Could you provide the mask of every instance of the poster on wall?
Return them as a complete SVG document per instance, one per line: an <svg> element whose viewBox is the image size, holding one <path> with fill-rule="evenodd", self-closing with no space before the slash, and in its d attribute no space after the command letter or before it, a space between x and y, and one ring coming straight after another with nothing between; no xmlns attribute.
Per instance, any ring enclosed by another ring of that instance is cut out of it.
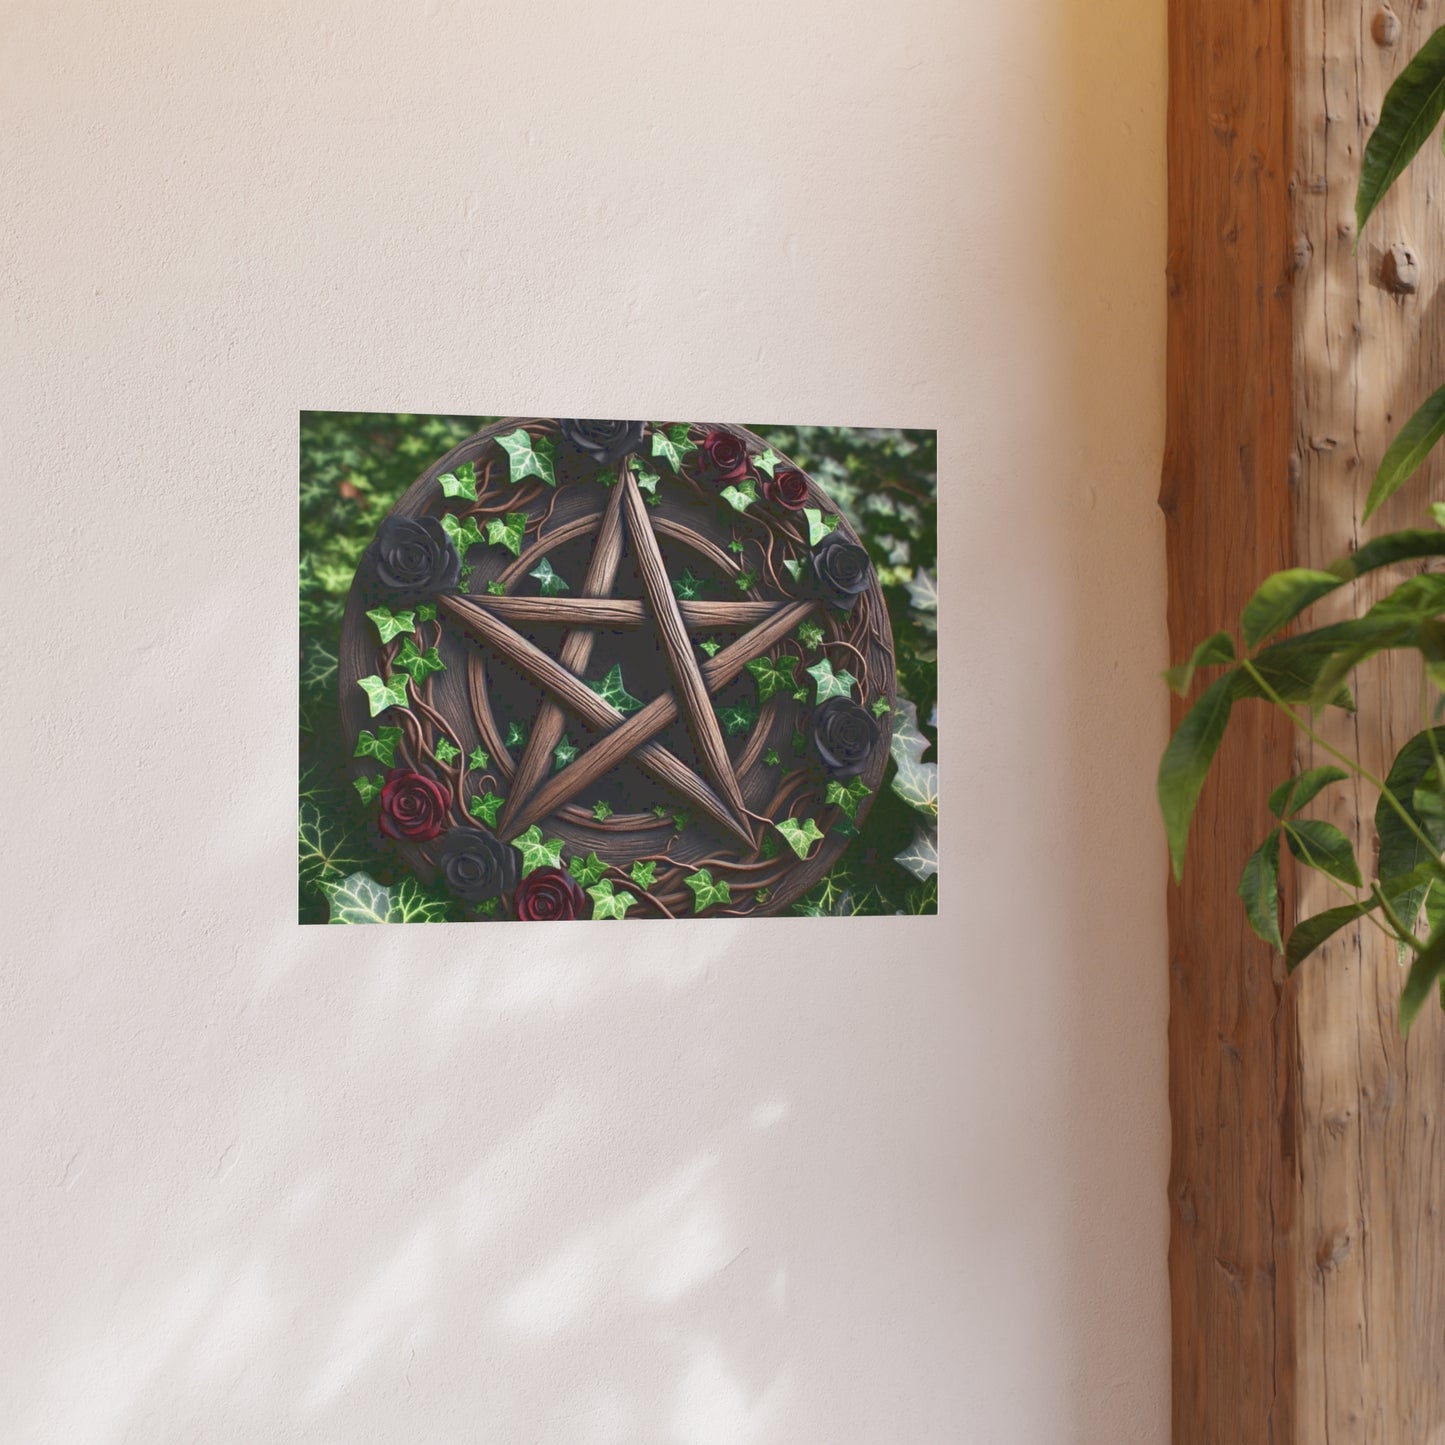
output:
<svg viewBox="0 0 1445 1445"><path fill-rule="evenodd" d="M299 914L301 923L490 922L937 913L938 888L936 433L876 428L302 412L300 422L300 691Z"/></svg>

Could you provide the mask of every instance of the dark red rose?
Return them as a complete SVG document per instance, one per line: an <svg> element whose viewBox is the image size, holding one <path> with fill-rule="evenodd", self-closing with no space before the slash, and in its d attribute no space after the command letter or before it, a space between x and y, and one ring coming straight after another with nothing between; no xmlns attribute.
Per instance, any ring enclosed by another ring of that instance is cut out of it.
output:
<svg viewBox="0 0 1445 1445"><path fill-rule="evenodd" d="M762 484L763 495L770 501L792 510L799 510L806 506L809 500L808 482L801 472L790 469L778 469L773 477L764 477Z"/></svg>
<svg viewBox="0 0 1445 1445"><path fill-rule="evenodd" d="M700 448L703 464L710 476L719 481L730 482L741 478L747 470L748 458L743 442L731 433L720 429L715 429L708 432Z"/></svg>
<svg viewBox="0 0 1445 1445"><path fill-rule="evenodd" d="M433 839L442 831L449 807L447 794L436 780L427 775L410 770L394 769L388 773L380 798L379 828L388 837L399 840L417 842Z"/></svg>
<svg viewBox="0 0 1445 1445"><path fill-rule="evenodd" d="M517 883L514 896L516 917L524 921L564 921L578 918L585 909L586 898L579 884L568 872L555 868L539 868Z"/></svg>

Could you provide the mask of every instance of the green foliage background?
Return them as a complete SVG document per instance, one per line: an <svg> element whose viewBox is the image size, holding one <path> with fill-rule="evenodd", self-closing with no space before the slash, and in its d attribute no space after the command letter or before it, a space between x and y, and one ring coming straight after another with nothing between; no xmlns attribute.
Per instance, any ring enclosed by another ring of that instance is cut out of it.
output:
<svg viewBox="0 0 1445 1445"><path fill-rule="evenodd" d="M300 790L298 817L299 917L301 922L327 922L329 892L352 872L362 869L406 898L416 893L415 909L403 905L393 916L434 921L448 916L444 900L425 899L370 824L367 809L349 783L337 699L338 634L353 573L378 524L399 496L434 459L495 418L474 416L302 412L300 425ZM884 429L752 426L774 448L792 457L818 480L866 543L882 581L894 632L900 692L914 703L930 761L937 761L936 433ZM890 787L881 788L860 834L840 865L794 910L805 914L936 912L937 875L921 881L894 861L935 819L911 806Z"/></svg>

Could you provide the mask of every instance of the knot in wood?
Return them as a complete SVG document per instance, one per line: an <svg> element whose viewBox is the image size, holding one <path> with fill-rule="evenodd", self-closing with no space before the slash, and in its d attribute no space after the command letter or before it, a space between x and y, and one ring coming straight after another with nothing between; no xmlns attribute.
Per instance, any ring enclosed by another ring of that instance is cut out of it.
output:
<svg viewBox="0 0 1445 1445"><path fill-rule="evenodd" d="M1371 26L1371 34L1376 44L1383 48L1388 48L1395 45L1399 37L1401 26L1398 18L1388 6L1382 6L1374 15Z"/></svg>
<svg viewBox="0 0 1445 1445"><path fill-rule="evenodd" d="M1412 249L1403 243L1395 243L1383 258L1381 273L1383 284L1393 294L1399 296L1413 295L1418 291L1420 279L1419 263Z"/></svg>

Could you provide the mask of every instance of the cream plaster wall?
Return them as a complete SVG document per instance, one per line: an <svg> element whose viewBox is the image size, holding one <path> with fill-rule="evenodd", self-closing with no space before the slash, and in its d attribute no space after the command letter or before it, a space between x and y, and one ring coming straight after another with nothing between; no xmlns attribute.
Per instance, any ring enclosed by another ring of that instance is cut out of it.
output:
<svg viewBox="0 0 1445 1445"><path fill-rule="evenodd" d="M480 3L475 0L5 0L0 5L0 417L6 634L0 1015L0 1439L38 1445L196 1442L868 1445L1162 1442L1168 1420L1164 868L1150 780L1165 728L1162 536L1154 501L1163 422L1163 0L761 0ZM942 436L945 910L939 919L575 929L297 930L292 866L296 412L303 407L725 417L938 426Z"/></svg>

